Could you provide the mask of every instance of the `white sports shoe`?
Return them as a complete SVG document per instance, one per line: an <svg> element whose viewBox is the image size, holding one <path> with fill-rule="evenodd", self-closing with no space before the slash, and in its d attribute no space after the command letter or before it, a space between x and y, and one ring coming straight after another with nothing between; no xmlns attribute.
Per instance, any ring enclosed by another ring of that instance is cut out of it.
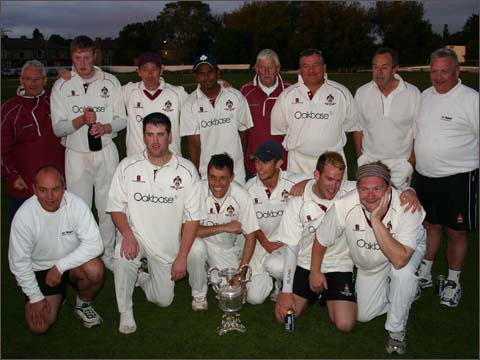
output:
<svg viewBox="0 0 480 360"><path fill-rule="evenodd" d="M280 292L281 287L281 283L280 283L276 280L274 280L274 286L272 291L270 295L270 300L274 302L276 302L278 296Z"/></svg>
<svg viewBox="0 0 480 360"><path fill-rule="evenodd" d="M419 276L418 280L417 281L420 288L425 288L432 287L433 285L432 277L431 275L428 275L424 276Z"/></svg>
<svg viewBox="0 0 480 360"><path fill-rule="evenodd" d="M208 307L207 297L203 295L199 295L201 296L194 296L192 302L192 310L195 311L205 311L209 308Z"/></svg>
<svg viewBox="0 0 480 360"><path fill-rule="evenodd" d="M80 306L75 306L74 313L75 316L82 321L83 325L87 328L90 328L102 324L103 320L93 308L90 303L84 303Z"/></svg>
<svg viewBox="0 0 480 360"><path fill-rule="evenodd" d="M460 301L462 294L461 288L460 284L459 284L452 280L447 280L444 288L441 295L441 299L440 304L443 305L450 307L457 307Z"/></svg>
<svg viewBox="0 0 480 360"><path fill-rule="evenodd" d="M401 354L399 355L406 353L407 343L406 335L404 331L398 332L390 332L389 330L389 336L387 342L386 351L390 354L394 353Z"/></svg>
<svg viewBox="0 0 480 360"><path fill-rule="evenodd" d="M124 313L120 313L120 319L119 332L123 333L124 334L130 334L135 332L137 327L133 316L133 312L134 311L130 310Z"/></svg>

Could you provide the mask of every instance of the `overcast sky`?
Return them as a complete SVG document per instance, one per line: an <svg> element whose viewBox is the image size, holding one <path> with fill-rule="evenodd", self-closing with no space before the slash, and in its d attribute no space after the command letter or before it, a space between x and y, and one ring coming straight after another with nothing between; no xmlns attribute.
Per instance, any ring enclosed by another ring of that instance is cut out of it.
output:
<svg viewBox="0 0 480 360"><path fill-rule="evenodd" d="M6 31L9 37L31 36L35 28L39 29L47 39L51 34L58 34L65 38L70 38L83 34L92 37L117 37L121 29L127 24L152 20L159 14L166 2L161 1L13 1L3 0L0 21L2 30ZM460 30L468 17L473 13L479 13L479 0L436 0L432 1L424 1L426 17L431 23L435 32L442 33L444 23L448 24L450 33ZM218 14L238 9L244 2L240 1L207 1L213 13ZM364 3L371 3L371 0Z"/></svg>

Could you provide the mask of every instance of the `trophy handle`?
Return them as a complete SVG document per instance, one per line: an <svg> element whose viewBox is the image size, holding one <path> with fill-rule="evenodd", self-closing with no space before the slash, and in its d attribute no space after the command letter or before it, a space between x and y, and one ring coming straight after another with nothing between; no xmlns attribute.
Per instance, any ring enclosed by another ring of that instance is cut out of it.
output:
<svg viewBox="0 0 480 360"><path fill-rule="evenodd" d="M247 270L245 276L245 280L242 280L241 282L242 286L251 281L252 273L252 268L247 264L245 264L241 266L238 272L238 273L242 272L245 267L247 267Z"/></svg>
<svg viewBox="0 0 480 360"><path fill-rule="evenodd" d="M208 280L208 284L212 285L212 289L217 293L220 287L221 281L220 277L218 276L218 280L217 282L212 281L212 275L211 275L215 270L217 273L217 275L219 275L220 270L217 267L213 266L208 270L207 275Z"/></svg>

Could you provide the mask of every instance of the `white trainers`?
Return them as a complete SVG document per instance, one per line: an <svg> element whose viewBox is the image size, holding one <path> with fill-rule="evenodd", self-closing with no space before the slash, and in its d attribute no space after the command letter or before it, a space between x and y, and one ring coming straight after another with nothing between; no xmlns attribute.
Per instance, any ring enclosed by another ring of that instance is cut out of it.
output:
<svg viewBox="0 0 480 360"><path fill-rule="evenodd" d="M447 280L444 288L441 295L441 299L440 304L443 305L450 307L457 307L460 301L462 294L461 288L460 284L459 284L452 280Z"/></svg>
<svg viewBox="0 0 480 360"><path fill-rule="evenodd" d="M199 296L194 296L192 302L192 310L195 311L205 311L208 309L208 305L207 298L206 296L201 295Z"/></svg>
<svg viewBox="0 0 480 360"><path fill-rule="evenodd" d="M433 285L432 277L431 275L428 275L424 276L419 276L417 282L420 287L421 288L425 288L432 287Z"/></svg>
<svg viewBox="0 0 480 360"><path fill-rule="evenodd" d="M84 303L80 306L75 306L74 313L75 316L82 321L83 325L87 328L90 328L102 324L103 320L93 308L90 303Z"/></svg>
<svg viewBox="0 0 480 360"><path fill-rule="evenodd" d="M274 283L273 289L269 297L271 301L276 302L278 296L280 292L281 287L281 283L278 281L273 279Z"/></svg>
<svg viewBox="0 0 480 360"><path fill-rule="evenodd" d="M404 331L398 332L390 332L389 330L389 337L388 337L386 349L387 353L391 354L396 352L398 354L404 354L406 351L407 345L407 341L406 336Z"/></svg>
<svg viewBox="0 0 480 360"><path fill-rule="evenodd" d="M421 287L417 282L416 286L416 290L415 294L414 301L418 300L421 296L422 290L421 291Z"/></svg>
<svg viewBox="0 0 480 360"><path fill-rule="evenodd" d="M136 323L133 316L133 312L134 311L130 310L124 313L120 313L120 319L119 332L125 334L130 334L135 332L137 328Z"/></svg>

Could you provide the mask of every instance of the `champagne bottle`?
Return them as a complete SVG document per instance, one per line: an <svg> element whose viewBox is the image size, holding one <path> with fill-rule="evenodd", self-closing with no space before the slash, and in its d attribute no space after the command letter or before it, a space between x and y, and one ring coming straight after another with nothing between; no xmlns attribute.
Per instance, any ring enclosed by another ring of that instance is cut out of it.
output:
<svg viewBox="0 0 480 360"><path fill-rule="evenodd" d="M100 151L102 148L102 143L101 136L97 138L94 137L90 132L92 125L89 125L88 128L88 143L90 151Z"/></svg>

